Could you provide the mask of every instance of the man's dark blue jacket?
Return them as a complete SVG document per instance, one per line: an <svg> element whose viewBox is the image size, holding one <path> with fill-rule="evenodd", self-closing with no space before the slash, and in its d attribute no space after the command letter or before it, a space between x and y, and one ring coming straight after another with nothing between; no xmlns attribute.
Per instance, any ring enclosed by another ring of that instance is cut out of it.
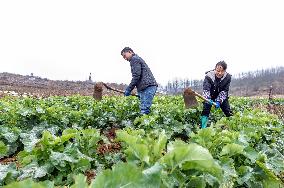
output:
<svg viewBox="0 0 284 188"><path fill-rule="evenodd" d="M158 86L158 85L150 69L143 59L137 55L135 54L133 54L133 55L129 61L130 61L131 71L132 75L132 79L131 82L128 87L127 90L132 91L136 85L137 91L139 91L143 90L150 86Z"/></svg>

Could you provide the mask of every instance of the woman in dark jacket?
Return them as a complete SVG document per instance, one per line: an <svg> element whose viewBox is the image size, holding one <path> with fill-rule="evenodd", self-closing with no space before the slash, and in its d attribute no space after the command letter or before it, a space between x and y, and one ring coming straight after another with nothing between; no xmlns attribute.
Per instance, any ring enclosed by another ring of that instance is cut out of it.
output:
<svg viewBox="0 0 284 188"><path fill-rule="evenodd" d="M216 104L216 108L221 108L224 113L227 117L232 116L232 111L231 111L228 99L228 94L231 81L231 76L230 74L226 72L227 66L227 64L223 61L221 61L216 64L215 69L207 72L203 83L203 96L211 101L209 102L204 102L203 110L201 120L201 128L206 128L208 119L213 102L214 100Z"/></svg>

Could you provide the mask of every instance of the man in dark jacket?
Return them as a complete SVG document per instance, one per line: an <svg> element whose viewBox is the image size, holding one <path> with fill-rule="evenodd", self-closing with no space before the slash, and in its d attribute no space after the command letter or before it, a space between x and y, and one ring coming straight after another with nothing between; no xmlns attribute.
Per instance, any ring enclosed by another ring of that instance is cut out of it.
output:
<svg viewBox="0 0 284 188"><path fill-rule="evenodd" d="M224 113L227 117L232 116L232 111L231 111L228 99L228 95L231 79L231 75L226 72L227 66L227 64L223 61L219 61L216 65L214 70L206 72L206 75L203 84L203 96L211 101L209 103L205 101L203 108L203 110L201 120L201 128L206 128L208 119L213 102L214 100L217 108L221 108Z"/></svg>
<svg viewBox="0 0 284 188"><path fill-rule="evenodd" d="M136 87L141 101L140 108L141 114L149 114L153 99L157 89L158 84L157 83L150 69L147 65L143 59L136 54L134 52L131 48L127 47L125 47L121 52L121 54L125 60L129 61L130 62L132 77L131 83L129 85L126 89L124 94L125 96L129 96L130 95L132 90Z"/></svg>

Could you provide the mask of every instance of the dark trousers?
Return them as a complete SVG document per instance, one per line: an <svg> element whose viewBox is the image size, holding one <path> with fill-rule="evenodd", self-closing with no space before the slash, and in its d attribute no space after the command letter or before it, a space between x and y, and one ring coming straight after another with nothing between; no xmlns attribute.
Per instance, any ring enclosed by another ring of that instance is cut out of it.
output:
<svg viewBox="0 0 284 188"><path fill-rule="evenodd" d="M228 117L233 115L232 111L231 111L228 99L227 99L225 100L224 100L222 104L221 103L220 107L225 115ZM206 102L205 103L204 101L203 106L202 116L207 116L207 117L209 116L212 105L211 105Z"/></svg>

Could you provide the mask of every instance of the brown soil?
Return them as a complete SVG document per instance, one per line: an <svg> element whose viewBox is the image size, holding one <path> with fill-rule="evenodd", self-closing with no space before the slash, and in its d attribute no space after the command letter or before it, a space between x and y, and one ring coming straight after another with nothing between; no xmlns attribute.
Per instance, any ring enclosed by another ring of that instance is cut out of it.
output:
<svg viewBox="0 0 284 188"><path fill-rule="evenodd" d="M116 135L115 131L120 129L116 128L112 127L114 128L112 128L108 130L103 133L110 141L114 141L114 140L116 136Z"/></svg>
<svg viewBox="0 0 284 188"><path fill-rule="evenodd" d="M0 159L0 164L5 165L15 162L18 169L20 167L20 163L17 161L16 156L15 154L14 156L10 157L8 157Z"/></svg>
<svg viewBox="0 0 284 188"><path fill-rule="evenodd" d="M280 119L284 120L284 105L276 104L271 104L267 106L267 110L271 113L276 114Z"/></svg>
<svg viewBox="0 0 284 188"><path fill-rule="evenodd" d="M89 170L85 172L85 177L86 175L88 184L91 184L92 180L96 177L96 172L93 170Z"/></svg>
<svg viewBox="0 0 284 188"><path fill-rule="evenodd" d="M77 94L85 96L93 96L94 90L95 82L89 81L69 81L51 80L44 78L33 76L25 76L16 74L6 73L0 73L0 91L13 91L17 93L21 96L21 95L25 95L37 97L61 96L68 96ZM123 90L126 88L126 84L106 83L110 86L118 89ZM118 93L103 88L102 92L103 96L113 95L117 95ZM0 93L0 97L5 96L10 94Z"/></svg>
<svg viewBox="0 0 284 188"><path fill-rule="evenodd" d="M107 154L108 153L116 153L120 151L121 149L121 144L117 142L112 142L114 143L106 144L102 144L98 147L97 152L98 154L103 155Z"/></svg>

